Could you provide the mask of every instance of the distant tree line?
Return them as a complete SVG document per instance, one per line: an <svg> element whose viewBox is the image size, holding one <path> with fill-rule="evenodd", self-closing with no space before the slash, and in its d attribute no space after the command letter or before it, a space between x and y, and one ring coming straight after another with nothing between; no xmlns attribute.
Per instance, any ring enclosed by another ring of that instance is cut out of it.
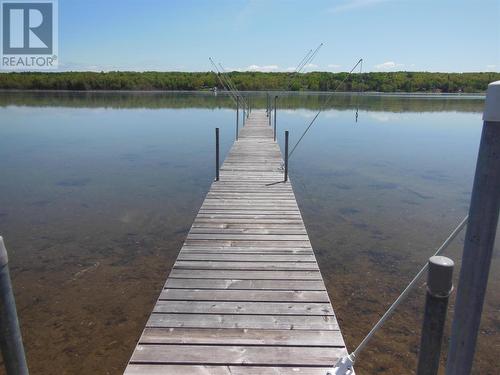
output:
<svg viewBox="0 0 500 375"><path fill-rule="evenodd" d="M229 75L239 90L243 91L250 90L330 91L366 91L389 92L440 92L445 93L470 92L484 92L491 81L500 80L500 73L440 73L418 72L377 72L347 75L347 73L314 72L292 75L294 73L232 72ZM59 72L44 73L23 72L19 73L0 73L0 89L39 90L75 90L79 91L92 90L207 90L215 87L223 89L216 74L212 72Z"/></svg>

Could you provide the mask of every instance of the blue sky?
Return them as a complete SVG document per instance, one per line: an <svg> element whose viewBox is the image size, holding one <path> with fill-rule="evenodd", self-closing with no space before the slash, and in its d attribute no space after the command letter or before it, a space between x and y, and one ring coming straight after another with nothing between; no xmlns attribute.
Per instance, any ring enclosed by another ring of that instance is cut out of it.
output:
<svg viewBox="0 0 500 375"><path fill-rule="evenodd" d="M391 71L400 70L453 72L476 71L500 71L500 0L266 0L59 0L59 61L61 70L110 70L207 71L212 69L207 57L211 56L227 69L273 71L286 71L294 68L307 51L323 42L324 46L307 70L336 71L348 71L362 56L365 71Z"/></svg>

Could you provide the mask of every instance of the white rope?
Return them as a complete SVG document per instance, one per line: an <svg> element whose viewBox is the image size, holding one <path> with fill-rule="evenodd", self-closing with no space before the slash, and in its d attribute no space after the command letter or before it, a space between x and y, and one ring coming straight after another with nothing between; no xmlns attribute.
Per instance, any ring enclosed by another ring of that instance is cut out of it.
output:
<svg viewBox="0 0 500 375"><path fill-rule="evenodd" d="M310 122L306 129L303 133L290 152L288 156L289 160L295 150L304 137L315 122L318 117L325 109L329 103L335 93L345 82L360 63L362 63L363 59L360 59L353 67L343 80L339 83L335 89L332 94L329 95L327 99L313 118Z"/></svg>
<svg viewBox="0 0 500 375"><path fill-rule="evenodd" d="M426 271L428 267L428 263L426 263L413 279L370 331L367 335L353 352L347 356L341 358L335 366L333 371L326 374L344 375L348 375L349 371L354 363L356 358L358 355L387 320L394 311L407 296L409 293L415 286L420 278ZM466 225L469 219L468 214L453 231L433 255L436 256L443 252L463 229ZM351 364L346 367L346 363Z"/></svg>

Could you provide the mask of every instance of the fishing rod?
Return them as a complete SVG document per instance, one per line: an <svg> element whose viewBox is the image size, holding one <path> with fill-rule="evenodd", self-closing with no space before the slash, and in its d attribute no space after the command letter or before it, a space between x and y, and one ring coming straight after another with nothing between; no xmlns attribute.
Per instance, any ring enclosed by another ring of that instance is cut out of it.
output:
<svg viewBox="0 0 500 375"><path fill-rule="evenodd" d="M341 87L350 76L352 73L357 67L359 65L363 62L363 59L360 59L353 67L346 76L337 86L333 91L333 93L329 95L327 99L313 118L309 124L304 132L294 146L288 156L289 160L291 156L295 150L306 134L315 122L318 117L325 109L333 97L335 92Z"/></svg>

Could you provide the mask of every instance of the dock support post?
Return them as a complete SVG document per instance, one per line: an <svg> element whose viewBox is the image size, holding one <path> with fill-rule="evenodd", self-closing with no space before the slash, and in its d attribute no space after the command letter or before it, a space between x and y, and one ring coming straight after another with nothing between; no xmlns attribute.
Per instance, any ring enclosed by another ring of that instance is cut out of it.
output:
<svg viewBox="0 0 500 375"><path fill-rule="evenodd" d="M270 101L269 109L268 124L268 126L271 126L272 118L272 105Z"/></svg>
<svg viewBox="0 0 500 375"><path fill-rule="evenodd" d="M427 289L424 316L421 337L420 348L418 360L417 375L435 375L438 373L444 327L449 297L452 291L452 278L454 263L451 259L441 256L434 256L429 259L428 268Z"/></svg>
<svg viewBox="0 0 500 375"><path fill-rule="evenodd" d="M288 180L288 163L289 151L288 153L289 147L289 130L285 131L285 159L284 164L285 162L284 169L284 182L287 182Z"/></svg>
<svg viewBox="0 0 500 375"><path fill-rule="evenodd" d="M274 141L276 141L276 130L277 132L276 123L277 106L277 100L278 96L275 96L274 105Z"/></svg>
<svg viewBox="0 0 500 375"><path fill-rule="evenodd" d="M8 255L2 238L0 235L0 346L5 365L7 375L29 375L17 314L8 265Z"/></svg>
<svg viewBox="0 0 500 375"><path fill-rule="evenodd" d="M246 108L244 104L243 109L243 117L242 124L243 128L245 126L246 118L246 112L245 108Z"/></svg>
<svg viewBox="0 0 500 375"><path fill-rule="evenodd" d="M239 126L239 101L240 97L238 96L237 95L237 100L236 102L237 106L236 113L236 135L235 139L238 140Z"/></svg>
<svg viewBox="0 0 500 375"><path fill-rule="evenodd" d="M450 345L448 355L446 371L446 375L467 375L471 372L489 272L498 220L500 204L500 81L495 81L488 86L483 117L484 122L478 156L469 211L469 222L466 232L453 321Z"/></svg>
<svg viewBox="0 0 500 375"><path fill-rule="evenodd" d="M219 158L219 128L215 128L216 144L216 181L219 181L219 163L220 165Z"/></svg>
<svg viewBox="0 0 500 375"><path fill-rule="evenodd" d="M266 94L266 114L268 118L270 115L270 97L268 91Z"/></svg>

